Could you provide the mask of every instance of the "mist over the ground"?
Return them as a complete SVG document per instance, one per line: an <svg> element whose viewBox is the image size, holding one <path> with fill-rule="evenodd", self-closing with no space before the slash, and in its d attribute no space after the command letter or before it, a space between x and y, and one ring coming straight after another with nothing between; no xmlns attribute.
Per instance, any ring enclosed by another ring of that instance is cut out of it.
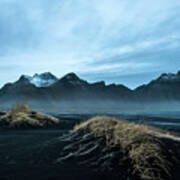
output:
<svg viewBox="0 0 180 180"><path fill-rule="evenodd" d="M77 101L75 102L71 101L53 102L37 101L33 100L35 101L30 101L26 103L29 107L35 110L43 112L61 113L78 114L97 114L130 114L135 115L146 114L150 114L166 116L179 116L180 114L180 102L174 101L151 102L138 102L124 101L118 102L107 100L101 102L96 100L92 101ZM13 101L14 100L6 102L2 107L1 105L1 110L3 110L7 111L18 104L21 104L21 102Z"/></svg>

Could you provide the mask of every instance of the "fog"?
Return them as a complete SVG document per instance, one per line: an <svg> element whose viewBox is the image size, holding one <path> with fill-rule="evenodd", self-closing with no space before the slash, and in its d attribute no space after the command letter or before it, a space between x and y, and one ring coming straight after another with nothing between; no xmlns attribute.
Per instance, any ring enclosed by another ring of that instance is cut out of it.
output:
<svg viewBox="0 0 180 180"><path fill-rule="evenodd" d="M3 104L1 103L0 109L3 110L7 111L14 106L18 104L26 103L29 107L35 110L40 111L46 112L67 113L91 113L112 114L127 114L132 115L141 114L161 116L167 117L170 116L178 117L180 114L180 102L176 101L172 101L150 102L137 102L123 101L97 100L87 100L83 101L83 100L79 101L75 100L70 101L53 101L33 100L29 100L28 102L18 101L15 99L11 100L9 100L4 102Z"/></svg>

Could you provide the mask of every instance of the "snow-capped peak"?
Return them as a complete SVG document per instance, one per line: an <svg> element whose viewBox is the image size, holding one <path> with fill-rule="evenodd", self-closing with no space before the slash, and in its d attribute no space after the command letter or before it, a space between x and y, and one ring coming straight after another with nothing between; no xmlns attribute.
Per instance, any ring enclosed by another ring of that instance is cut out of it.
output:
<svg viewBox="0 0 180 180"><path fill-rule="evenodd" d="M35 85L37 87L46 87L51 85L57 81L59 79L52 74L48 72L47 73L37 74L36 74L33 76L32 77L30 76L25 75L24 77L29 80L30 83Z"/></svg>

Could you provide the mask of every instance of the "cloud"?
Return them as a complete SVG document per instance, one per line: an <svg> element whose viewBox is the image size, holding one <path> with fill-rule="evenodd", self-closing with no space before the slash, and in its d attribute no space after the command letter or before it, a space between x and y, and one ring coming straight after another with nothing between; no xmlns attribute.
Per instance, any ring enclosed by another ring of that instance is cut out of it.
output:
<svg viewBox="0 0 180 180"><path fill-rule="evenodd" d="M132 77L132 74L137 74L138 78L137 85L146 81L143 75L140 83L140 74L147 74L148 78L165 71L176 71L180 65L179 60L180 33L178 29L180 28L180 0L162 0L156 1L138 0L134 1L126 0L104 0L100 1L94 0L90 1L78 0L38 0L25 1L23 0L0 0L0 69L6 66L14 67L14 73L11 74L10 68L4 68L7 73L7 79L15 79L20 73L29 74L46 71L51 71L58 76L62 76L65 73L73 71L90 79L94 79L94 73L96 73L96 79L104 78L109 82L114 82L123 76ZM130 79L126 85L133 87L136 85ZM6 80L0 80L2 85ZM148 75L150 72L152 76ZM113 72L115 77L112 76Z"/></svg>

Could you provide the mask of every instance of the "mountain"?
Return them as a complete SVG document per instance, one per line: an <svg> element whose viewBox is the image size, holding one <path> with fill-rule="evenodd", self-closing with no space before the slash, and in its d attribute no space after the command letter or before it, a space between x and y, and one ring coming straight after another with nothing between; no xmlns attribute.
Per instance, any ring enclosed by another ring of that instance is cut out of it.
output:
<svg viewBox="0 0 180 180"><path fill-rule="evenodd" d="M83 102L85 101L87 105L88 103L98 101L99 104L103 104L105 99L105 101L108 100L106 101L114 100L123 99L128 95L130 95L131 91L131 90L126 87L122 85L114 85L116 84L109 85L105 85L105 82L103 81L98 82L94 83L89 83L86 81L80 78L75 74L73 73L69 73L50 86L48 88L54 98L54 100L63 101L69 101L70 103L77 102Z"/></svg>
<svg viewBox="0 0 180 180"><path fill-rule="evenodd" d="M49 73L37 74L33 76L22 75L16 82L6 84L0 91L0 103L2 107L8 107L13 105L17 103L24 102L28 103L31 107L38 107L46 109L51 108L63 109L86 108L92 108L96 110L100 108L119 109L128 111L134 108L145 108L148 103L148 107L154 108L158 104L165 108L170 106L173 102L180 102L180 71L176 74L171 73L167 74L162 74L161 76L147 84L139 87L134 90L132 90L123 85L119 84L114 84L106 85L104 81L90 83L84 80L79 77L74 73L70 73L66 75L59 79L55 76L48 72Z"/></svg>
<svg viewBox="0 0 180 180"><path fill-rule="evenodd" d="M33 84L31 83L27 77L27 76L22 75L17 81L13 83L9 83L5 85L1 90L0 88L0 102L2 106L13 105L17 103L26 102L30 100L31 101L39 101L39 102L43 100L43 101L48 100L48 94L47 92L42 89L44 88L37 87Z"/></svg>
<svg viewBox="0 0 180 180"><path fill-rule="evenodd" d="M58 78L49 72L45 72L47 73L37 74L35 74L35 75L31 77L32 76L24 76L25 79L29 80L30 83L35 85L37 87L45 87L49 86L54 83L58 80Z"/></svg>
<svg viewBox="0 0 180 180"><path fill-rule="evenodd" d="M180 71L176 74L171 73L165 74L167 73L162 74L161 76L154 80L149 83L149 84L141 86L135 89L135 91L134 91L137 98L144 101L180 101Z"/></svg>

